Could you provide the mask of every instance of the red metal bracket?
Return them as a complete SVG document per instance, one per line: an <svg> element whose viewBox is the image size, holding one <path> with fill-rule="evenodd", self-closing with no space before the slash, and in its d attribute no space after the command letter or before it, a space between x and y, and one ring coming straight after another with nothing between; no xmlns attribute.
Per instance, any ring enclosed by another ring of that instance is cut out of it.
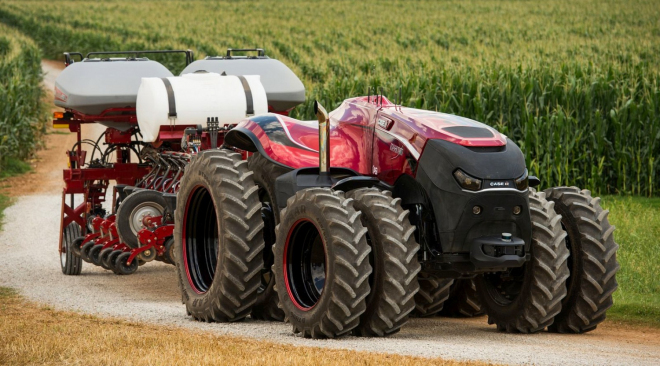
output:
<svg viewBox="0 0 660 366"><path fill-rule="evenodd" d="M95 240L100 237L100 233L98 232L94 233L91 233L85 236L85 238L81 244L81 246L93 240Z"/></svg>
<svg viewBox="0 0 660 366"><path fill-rule="evenodd" d="M130 265L137 255L147 250L151 249L156 250L159 255L163 254L165 250L164 243L165 239L173 235L174 228L174 224L166 224L151 230L149 229L141 229L138 233L138 240L143 246L132 250L132 253L126 263ZM159 216L154 218L163 218Z"/></svg>

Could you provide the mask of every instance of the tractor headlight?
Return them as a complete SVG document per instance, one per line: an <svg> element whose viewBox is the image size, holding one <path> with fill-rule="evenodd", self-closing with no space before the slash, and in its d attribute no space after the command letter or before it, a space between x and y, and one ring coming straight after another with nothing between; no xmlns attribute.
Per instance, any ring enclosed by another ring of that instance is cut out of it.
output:
<svg viewBox="0 0 660 366"><path fill-rule="evenodd" d="M515 184L517 189L522 191L527 189L529 186L529 181L528 172L526 169L525 172L522 176L515 180Z"/></svg>
<svg viewBox="0 0 660 366"><path fill-rule="evenodd" d="M461 187L467 190L476 191L480 189L482 184L482 180L471 176L459 169L457 169L453 174L456 180Z"/></svg>

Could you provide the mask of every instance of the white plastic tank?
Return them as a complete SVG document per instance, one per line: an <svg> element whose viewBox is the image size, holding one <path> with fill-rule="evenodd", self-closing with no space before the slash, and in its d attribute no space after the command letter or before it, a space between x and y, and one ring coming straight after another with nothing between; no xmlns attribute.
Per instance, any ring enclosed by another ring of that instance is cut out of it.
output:
<svg viewBox="0 0 660 366"><path fill-rule="evenodd" d="M244 87L241 77L204 72L198 72L176 77L166 77L171 86L172 98L168 94L166 83L162 78L143 78L137 95L136 112L141 133L145 142L153 142L157 140L161 126L173 124L180 125L196 125L200 124L206 128L207 117L217 117L221 126L235 124L249 116L248 111L248 99L252 101L253 116L269 112L266 93L258 75L248 75L242 76L249 87L249 91ZM174 109L176 117L170 118L170 101L174 101Z"/></svg>

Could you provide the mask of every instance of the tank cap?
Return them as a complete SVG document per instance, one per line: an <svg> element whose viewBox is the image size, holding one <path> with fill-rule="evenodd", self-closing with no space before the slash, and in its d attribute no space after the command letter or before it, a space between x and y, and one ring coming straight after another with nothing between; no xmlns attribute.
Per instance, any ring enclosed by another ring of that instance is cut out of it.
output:
<svg viewBox="0 0 660 366"><path fill-rule="evenodd" d="M503 241L505 241L510 242L512 239L512 234L510 233L502 233L501 237Z"/></svg>

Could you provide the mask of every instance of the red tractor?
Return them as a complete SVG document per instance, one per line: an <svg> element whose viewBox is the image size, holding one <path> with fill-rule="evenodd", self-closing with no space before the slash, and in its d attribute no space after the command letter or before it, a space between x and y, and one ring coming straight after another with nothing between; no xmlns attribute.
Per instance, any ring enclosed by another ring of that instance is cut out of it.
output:
<svg viewBox="0 0 660 366"><path fill-rule="evenodd" d="M523 154L513 141L484 124L458 116L403 107L380 95L348 99L329 114L315 102L317 121L298 121L286 115L305 96L301 83L283 63L271 68L261 50L257 56L209 58L191 63L180 77L143 78L137 97L137 130L151 160L143 177L118 188L118 209L114 217L95 212L92 204L85 212L96 232L73 241L72 251L99 250L108 256L108 266L123 274L138 268L136 262L160 257L176 265L183 302L192 318L207 321L237 321L247 317L290 321L294 331L311 338L331 338L344 335L383 336L397 332L412 314L425 317L440 312L446 301L448 314L470 316L485 312L501 331L531 333L546 329L556 332L580 333L592 330L604 319L616 287L617 247L607 215L591 192L573 187L557 187L538 192L539 179L528 175ZM111 227L133 222L138 232L125 230L117 243ZM86 249L83 243L98 231L103 239ZM179 164L158 162L174 158Z"/></svg>
<svg viewBox="0 0 660 366"><path fill-rule="evenodd" d="M281 309L295 331L312 338L330 338L348 334L382 336L397 332L414 309L421 316L437 313L452 290L452 280L458 280L463 293L455 295L455 309L469 316L485 310L490 322L503 331L530 333L544 330L579 333L594 329L612 304L611 294L616 290L616 246L607 214L589 192L572 187L559 187L536 192L540 179L528 175L523 154L513 141L486 125L462 117L397 106L381 95L347 99L329 115L316 103L317 121L300 121L273 113L245 119L226 134L224 147L253 152L246 165L237 154L221 150L199 153L182 181L175 221L177 265L184 302L193 318L220 321L241 319L254 305L269 306L272 314ZM259 211L263 219L265 269L253 260L261 249ZM272 262L271 281L258 280Z"/></svg>

